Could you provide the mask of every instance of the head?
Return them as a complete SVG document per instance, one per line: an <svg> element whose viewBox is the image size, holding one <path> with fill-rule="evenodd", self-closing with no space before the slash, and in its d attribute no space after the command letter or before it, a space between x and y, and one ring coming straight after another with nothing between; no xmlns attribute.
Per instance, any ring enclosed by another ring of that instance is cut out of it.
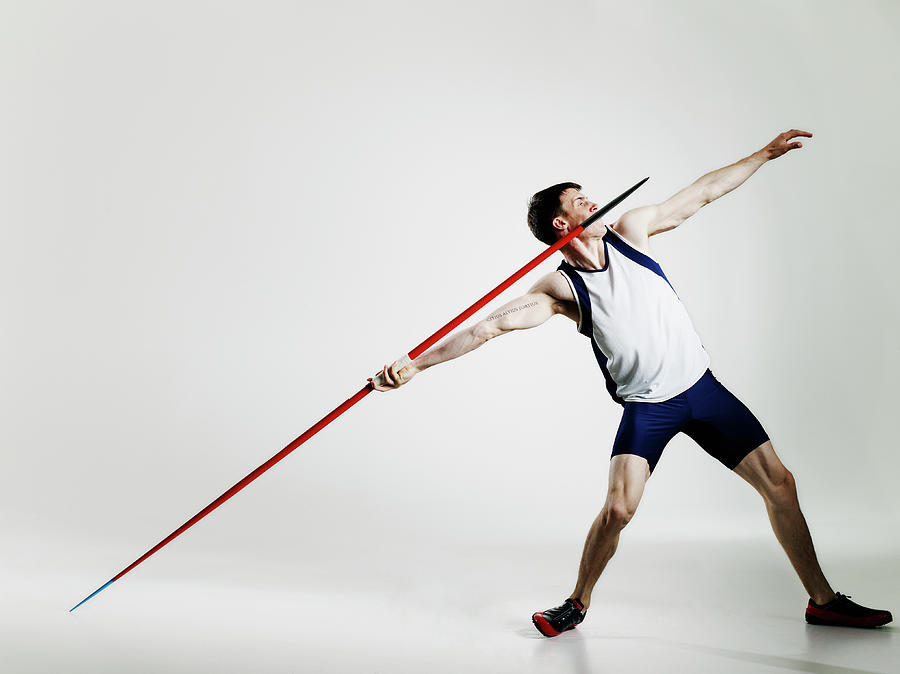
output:
<svg viewBox="0 0 900 674"><path fill-rule="evenodd" d="M532 232L539 240L548 245L555 243L558 239L579 225L598 208L597 204L588 200L582 192L579 184L572 182L565 182L554 185L534 194L529 203L528 214L528 223Z"/></svg>

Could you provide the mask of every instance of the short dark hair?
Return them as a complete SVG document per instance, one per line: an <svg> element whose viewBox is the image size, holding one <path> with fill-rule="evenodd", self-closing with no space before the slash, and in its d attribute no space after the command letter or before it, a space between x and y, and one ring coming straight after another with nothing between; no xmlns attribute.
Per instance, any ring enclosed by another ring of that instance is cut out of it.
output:
<svg viewBox="0 0 900 674"><path fill-rule="evenodd" d="M553 220L564 213L560 198L563 192L568 189L581 190L581 185L573 182L564 182L549 187L534 194L529 202L528 211L528 225L534 236L547 245L553 245L557 240L556 230L552 224Z"/></svg>

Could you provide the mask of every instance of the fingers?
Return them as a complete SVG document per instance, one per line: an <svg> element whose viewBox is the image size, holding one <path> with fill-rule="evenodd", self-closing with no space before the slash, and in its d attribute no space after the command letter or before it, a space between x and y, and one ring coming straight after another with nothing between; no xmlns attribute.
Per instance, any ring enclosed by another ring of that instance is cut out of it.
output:
<svg viewBox="0 0 900 674"><path fill-rule="evenodd" d="M392 384L387 375L387 366L385 366L382 371L375 375L375 377L367 380L371 385L373 389L380 391L388 391L395 387L389 384Z"/></svg>
<svg viewBox="0 0 900 674"><path fill-rule="evenodd" d="M801 141L797 141L792 143L789 141L799 137L812 137L812 133L805 131L796 129L792 129L778 135L775 139L768 147L768 158L772 159L781 156L788 151L804 147Z"/></svg>
<svg viewBox="0 0 900 674"><path fill-rule="evenodd" d="M368 379L374 389L380 391L387 391L392 390L400 386L404 381L404 377L400 375L396 368L396 360L394 364L384 366L380 374L383 383L378 383L372 378Z"/></svg>

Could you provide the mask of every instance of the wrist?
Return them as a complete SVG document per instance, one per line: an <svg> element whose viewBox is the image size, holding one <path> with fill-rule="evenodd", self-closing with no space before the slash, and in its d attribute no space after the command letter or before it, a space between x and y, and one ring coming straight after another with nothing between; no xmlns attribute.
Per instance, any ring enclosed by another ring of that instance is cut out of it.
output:
<svg viewBox="0 0 900 674"><path fill-rule="evenodd" d="M768 145L749 156L748 158L752 161L761 165L772 158Z"/></svg>

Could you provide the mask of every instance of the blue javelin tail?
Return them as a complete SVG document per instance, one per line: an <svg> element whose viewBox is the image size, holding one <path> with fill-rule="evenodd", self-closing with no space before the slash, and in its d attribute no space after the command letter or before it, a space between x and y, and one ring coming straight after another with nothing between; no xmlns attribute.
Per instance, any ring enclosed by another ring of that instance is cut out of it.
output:
<svg viewBox="0 0 900 674"><path fill-rule="evenodd" d="M110 580L102 586L96 590L84 599L71 609L70 608L69 613L73 611L93 597L99 593L114 582L114 580Z"/></svg>

